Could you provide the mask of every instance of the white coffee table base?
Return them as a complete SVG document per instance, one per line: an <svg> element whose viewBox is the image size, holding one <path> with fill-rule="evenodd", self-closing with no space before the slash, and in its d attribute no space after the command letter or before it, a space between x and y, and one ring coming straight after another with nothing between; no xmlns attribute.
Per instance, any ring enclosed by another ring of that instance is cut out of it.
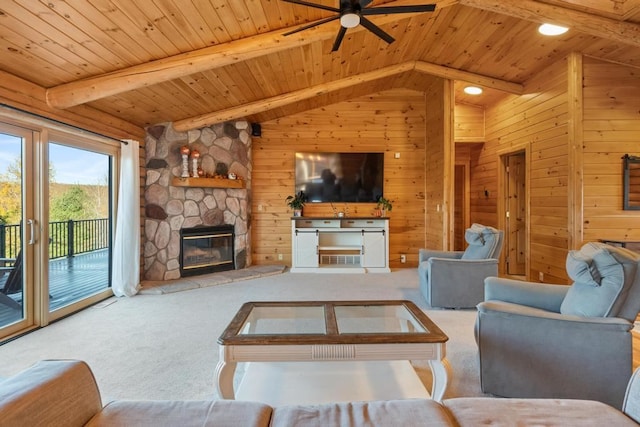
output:
<svg viewBox="0 0 640 427"><path fill-rule="evenodd" d="M409 361L399 360L393 361L274 362L251 362L247 364L236 394L236 400L259 401L273 406L289 404L318 404L336 402L421 398L430 398L429 393L420 380Z"/></svg>

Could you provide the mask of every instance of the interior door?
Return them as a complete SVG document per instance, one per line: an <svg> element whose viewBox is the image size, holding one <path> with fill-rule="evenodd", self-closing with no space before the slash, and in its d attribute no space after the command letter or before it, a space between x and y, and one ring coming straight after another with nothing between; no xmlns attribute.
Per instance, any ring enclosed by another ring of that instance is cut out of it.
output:
<svg viewBox="0 0 640 427"><path fill-rule="evenodd" d="M526 275L526 230L527 226L526 203L526 157L524 152L508 155L506 162L506 190L507 224L505 236L505 247L507 251L506 266L508 275Z"/></svg>

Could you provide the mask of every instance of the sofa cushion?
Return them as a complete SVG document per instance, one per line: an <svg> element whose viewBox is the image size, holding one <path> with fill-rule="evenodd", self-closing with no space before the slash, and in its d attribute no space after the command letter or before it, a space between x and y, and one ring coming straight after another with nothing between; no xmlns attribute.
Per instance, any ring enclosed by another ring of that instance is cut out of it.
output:
<svg viewBox="0 0 640 427"><path fill-rule="evenodd" d="M24 426L71 427L82 426L92 418L102 407L100 395L94 376L86 363L80 361L66 360L46 360L37 363L28 369L2 382L0 389L0 423L3 427Z"/></svg>
<svg viewBox="0 0 640 427"><path fill-rule="evenodd" d="M618 410L601 402L594 401L567 399L524 399L502 398L456 398L444 400L443 404L451 413L460 427L471 426L521 426L572 427L591 427L614 426L618 427L637 426L635 422Z"/></svg>
<svg viewBox="0 0 640 427"><path fill-rule="evenodd" d="M583 246L580 251L571 251L567 257L566 266L568 274L574 281L563 302L560 311L564 314L593 317L613 317L617 315L634 280L637 262L626 257L624 253L616 251L613 247L597 243L588 243Z"/></svg>
<svg viewBox="0 0 640 427"><path fill-rule="evenodd" d="M406 426L427 425L431 427L446 426L452 426L450 415L441 405L432 400L426 399L410 399L402 400L334 403L318 405L297 405L274 407L270 426L277 427L303 426L307 427L346 426Z"/></svg>
<svg viewBox="0 0 640 427"><path fill-rule="evenodd" d="M484 259L491 258L493 255L499 242L499 232L494 228L475 223L465 231L465 239L468 245L461 258L464 259Z"/></svg>
<svg viewBox="0 0 640 427"><path fill-rule="evenodd" d="M272 411L271 407L262 403L224 400L217 401L117 401L107 404L100 413L96 414L86 426L91 427L101 426L118 427L142 426L156 427L202 427L213 426L217 427L256 426L268 427Z"/></svg>

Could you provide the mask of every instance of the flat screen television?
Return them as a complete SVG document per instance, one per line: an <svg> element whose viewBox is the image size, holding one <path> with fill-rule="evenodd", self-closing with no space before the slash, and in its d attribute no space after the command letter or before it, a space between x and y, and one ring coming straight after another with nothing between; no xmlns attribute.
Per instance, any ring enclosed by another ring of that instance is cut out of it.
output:
<svg viewBox="0 0 640 427"><path fill-rule="evenodd" d="M353 203L362 202L375 203L383 193L384 153L370 152L362 153L300 152L295 154L295 192L303 191L308 196L308 202L346 202Z"/></svg>

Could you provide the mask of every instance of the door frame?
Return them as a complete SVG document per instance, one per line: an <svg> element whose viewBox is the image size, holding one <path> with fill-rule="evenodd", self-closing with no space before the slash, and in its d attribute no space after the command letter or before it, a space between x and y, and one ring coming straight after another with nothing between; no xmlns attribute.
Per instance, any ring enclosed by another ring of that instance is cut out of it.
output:
<svg viewBox="0 0 640 427"><path fill-rule="evenodd" d="M463 191L462 221L463 225L461 232L464 236L464 231L471 226L470 214L471 210L470 205L470 161L456 161L454 164L454 188L458 179L462 179ZM458 166L463 168L463 176L459 177L455 170ZM455 225L455 220L456 206L454 204L453 209L454 225ZM453 249L455 246L455 226L454 227L454 240L451 246ZM454 195L454 202L455 203L455 193ZM463 247L464 245L464 237L463 238Z"/></svg>
<svg viewBox="0 0 640 427"><path fill-rule="evenodd" d="M21 230L21 245L20 250L22 254L22 290L23 294L22 305L22 319L14 323L1 328L0 340L36 328L41 314L38 291L34 285L35 270L39 263L38 254L33 245L28 243L27 236L33 232L37 240L39 236L39 224L35 221L27 228L27 220L35 220L37 215L34 204L36 195L39 189L34 187L34 183L38 180L36 176L38 172L34 159L34 149L41 139L41 132L17 121L9 120L1 120L0 127L0 132L17 136L23 139L20 158L21 166L21 221L24 225ZM27 188L32 188L29 193L24 192Z"/></svg>
<svg viewBox="0 0 640 427"><path fill-rule="evenodd" d="M498 158L498 195L497 206L498 226L500 230L504 230L504 237L503 248L507 249L507 220L506 216L507 208L506 200L507 194L507 161L509 156L517 154L524 154L525 158L525 221L526 221L525 230L526 241L525 246L525 280L530 281L530 252L531 248L530 237L531 224L530 223L530 180L531 162L530 143L515 144L497 152ZM499 272L504 275L507 271L506 264L506 258L507 251L503 249L499 262Z"/></svg>
<svg viewBox="0 0 640 427"><path fill-rule="evenodd" d="M110 232L110 250L113 250L117 207L117 196L119 184L119 161L120 157L119 146L111 141L107 144L97 139L57 130L46 131L46 139L44 139L42 161L39 167L43 170L48 170L49 161L48 154L49 143L53 143L80 150L92 151L107 156L111 156L110 198L110 215L113 226ZM71 303L54 311L50 310L49 304L43 304L41 316L43 321L41 326L69 315L114 295L110 286L101 292ZM46 183L41 194L40 207L44 210L49 211L49 183L47 174L44 178ZM39 272L41 281L40 292L48 292L48 268ZM49 241L48 227L42 227L42 241ZM43 259L49 259L48 245L41 245ZM112 273L109 273L109 281L111 282ZM45 218L43 211L41 218Z"/></svg>
<svg viewBox="0 0 640 427"><path fill-rule="evenodd" d="M25 197L23 192L23 218L35 218L34 229L36 240L35 245L26 245L27 227L22 228L24 271L24 296L23 301L24 319L4 328L0 334L0 343L34 330L112 296L111 286L102 292L83 299L51 312L49 308L48 291L48 243L48 227L42 223L45 217L48 221L49 200L48 185L48 145L52 137L68 145L87 150L91 150L112 156L111 198L112 202L110 214L115 225L118 199L117 195L119 183L120 141L67 125L9 109L0 109L0 124L9 128L13 127L31 133L31 142L22 154L23 176L22 185L26 188L31 188L31 197ZM31 173L24 173L25 167L32 168ZM113 245L113 231L110 244Z"/></svg>

